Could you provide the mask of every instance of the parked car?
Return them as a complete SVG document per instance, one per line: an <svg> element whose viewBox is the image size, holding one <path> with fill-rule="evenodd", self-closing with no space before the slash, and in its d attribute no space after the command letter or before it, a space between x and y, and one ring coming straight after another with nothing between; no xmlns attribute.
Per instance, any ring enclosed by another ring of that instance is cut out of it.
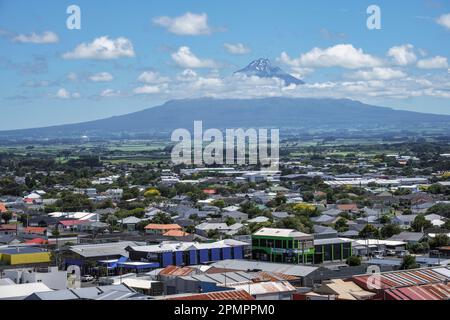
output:
<svg viewBox="0 0 450 320"><path fill-rule="evenodd" d="M81 281L84 282L90 282L94 280L95 278L91 275L85 275L81 277Z"/></svg>
<svg viewBox="0 0 450 320"><path fill-rule="evenodd" d="M398 252L397 253L397 257L402 258L405 256L409 255L410 254L409 251L405 250L403 250Z"/></svg>
<svg viewBox="0 0 450 320"><path fill-rule="evenodd" d="M385 255L388 256L394 256L396 255L396 251L391 249L386 249L385 251Z"/></svg>

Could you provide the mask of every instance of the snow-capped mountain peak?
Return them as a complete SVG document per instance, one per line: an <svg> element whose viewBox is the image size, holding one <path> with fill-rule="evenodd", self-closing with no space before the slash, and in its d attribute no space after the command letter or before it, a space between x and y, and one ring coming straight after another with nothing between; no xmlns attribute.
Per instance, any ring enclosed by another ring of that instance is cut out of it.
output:
<svg viewBox="0 0 450 320"><path fill-rule="evenodd" d="M277 78L283 80L286 85L294 84L298 85L300 84L304 84L304 82L287 73L280 68L272 65L269 59L263 58L259 58L259 59L252 61L249 65L242 69L235 72L235 73L239 73L244 74L248 76L257 76L261 78Z"/></svg>

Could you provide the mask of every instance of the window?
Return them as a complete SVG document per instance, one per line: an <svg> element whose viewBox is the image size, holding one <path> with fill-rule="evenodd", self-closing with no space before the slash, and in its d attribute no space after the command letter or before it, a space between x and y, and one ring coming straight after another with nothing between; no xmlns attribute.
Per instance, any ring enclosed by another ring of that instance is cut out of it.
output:
<svg viewBox="0 0 450 320"><path fill-rule="evenodd" d="M265 239L260 239L259 242L259 246L261 247L265 247L269 246L267 244L267 240Z"/></svg>
<svg viewBox="0 0 450 320"><path fill-rule="evenodd" d="M292 249L293 247L293 241L292 240L288 240L287 243L287 249Z"/></svg>
<svg viewBox="0 0 450 320"><path fill-rule="evenodd" d="M333 256L334 260L340 260L342 259L341 248L341 244L334 244L333 247Z"/></svg>
<svg viewBox="0 0 450 320"><path fill-rule="evenodd" d="M275 240L275 248L282 248L282 241L280 240Z"/></svg>
<svg viewBox="0 0 450 320"><path fill-rule="evenodd" d="M295 249L299 248L299 241L298 240L294 240L294 247Z"/></svg>
<svg viewBox="0 0 450 320"><path fill-rule="evenodd" d="M252 245L255 246L259 246L259 239L253 239L252 241Z"/></svg>

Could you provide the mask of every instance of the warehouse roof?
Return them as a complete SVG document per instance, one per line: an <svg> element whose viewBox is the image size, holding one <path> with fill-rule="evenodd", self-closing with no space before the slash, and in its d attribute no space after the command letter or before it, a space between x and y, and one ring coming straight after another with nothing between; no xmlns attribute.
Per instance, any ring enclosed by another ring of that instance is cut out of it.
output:
<svg viewBox="0 0 450 320"><path fill-rule="evenodd" d="M157 252L180 251L195 250L219 248L241 246L248 246L248 243L235 240L231 239L227 239L223 240L210 243L186 242L162 242L156 245L138 246L131 246L127 249L134 251L145 252Z"/></svg>
<svg viewBox="0 0 450 320"><path fill-rule="evenodd" d="M261 228L252 235L259 236L280 237L286 237L301 238L305 237L310 238L312 238L312 235L306 234L293 229L287 229L267 228Z"/></svg>
<svg viewBox="0 0 450 320"><path fill-rule="evenodd" d="M35 283L14 284L8 285L4 285L0 286L0 300L9 299L20 299L28 296L33 293L38 292L53 291L47 286L43 282Z"/></svg>
<svg viewBox="0 0 450 320"><path fill-rule="evenodd" d="M351 279L365 289L373 290L394 288L399 287L421 285L442 282L450 280L450 269L444 267L440 268L424 268L411 270L387 272L378 274L378 277L374 279L372 275L363 275L355 276Z"/></svg>
<svg viewBox="0 0 450 320"><path fill-rule="evenodd" d="M97 244L79 245L71 246L70 250L84 257L92 257L111 256L120 255L124 256L128 256L128 252L124 249L130 246L136 247L142 244L131 241L119 241L121 242L116 242Z"/></svg>
<svg viewBox="0 0 450 320"><path fill-rule="evenodd" d="M224 291L216 292L201 294L183 294L174 296L170 296L165 300L253 300L255 299L244 290L230 290L228 291Z"/></svg>
<svg viewBox="0 0 450 320"><path fill-rule="evenodd" d="M269 272L274 272L282 274L304 277L312 273L318 269L318 267L289 264L285 264L247 260L233 259L229 259L212 263L211 266L221 268L226 268L236 270L240 270L244 271L251 270L259 270Z"/></svg>
<svg viewBox="0 0 450 320"><path fill-rule="evenodd" d="M247 284L235 285L231 286L238 290L243 290L247 291L250 295L262 295L267 294L278 293L295 292L296 288L286 281L282 281L280 282L262 282Z"/></svg>
<svg viewBox="0 0 450 320"><path fill-rule="evenodd" d="M446 300L450 299L450 284L429 284L431 285L414 286L403 288L392 289L386 290L385 294L387 299L400 300Z"/></svg>

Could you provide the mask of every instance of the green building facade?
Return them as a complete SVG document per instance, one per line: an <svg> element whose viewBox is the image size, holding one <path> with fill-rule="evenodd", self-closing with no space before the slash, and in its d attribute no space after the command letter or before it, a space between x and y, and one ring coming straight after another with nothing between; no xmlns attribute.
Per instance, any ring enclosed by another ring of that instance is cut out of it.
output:
<svg viewBox="0 0 450 320"><path fill-rule="evenodd" d="M295 230L283 229L263 228L252 234L252 259L262 261L282 263L303 264L319 264L324 262L339 261L345 261L348 257L352 255L351 240L338 238L314 240L313 236L308 234L302 233Z"/></svg>

